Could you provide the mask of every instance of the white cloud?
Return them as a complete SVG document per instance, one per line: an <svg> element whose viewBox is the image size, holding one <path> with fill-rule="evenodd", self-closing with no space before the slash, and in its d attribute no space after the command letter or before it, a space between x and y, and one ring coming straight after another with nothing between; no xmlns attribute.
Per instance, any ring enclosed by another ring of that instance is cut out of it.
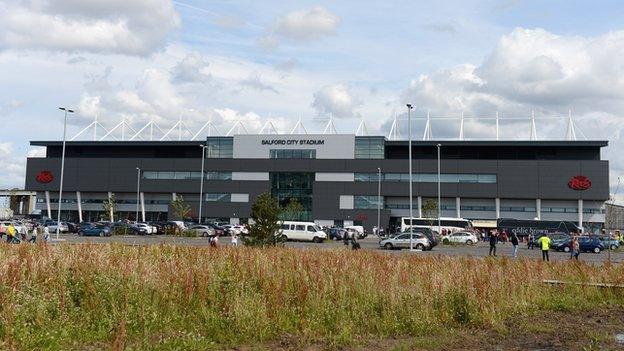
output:
<svg viewBox="0 0 624 351"><path fill-rule="evenodd" d="M266 50L271 50L276 48L279 44L279 39L285 39L300 42L307 42L317 40L328 36L335 35L341 22L341 18L320 5L310 8L291 12L282 17L278 18L269 29L267 34L257 39L257 43L260 47Z"/></svg>
<svg viewBox="0 0 624 351"><path fill-rule="evenodd" d="M260 74L258 72L254 72L244 79L239 82L244 87L250 88L259 91L269 91L274 93L279 95L279 93L275 88L268 84L262 81Z"/></svg>
<svg viewBox="0 0 624 351"><path fill-rule="evenodd" d="M620 116L624 106L624 67L620 63L620 57L624 56L624 31L611 32L595 37L566 36L553 34L542 29L517 29L502 37L490 55L479 65L465 64L422 75L412 81L401 97L403 101L413 103L419 108L421 117L429 109L433 115L458 116L462 110L467 116L492 117L497 109L504 116L527 116L526 120L506 121L507 127L501 126L505 138L527 138L529 134L528 118L534 109L538 119L537 132L540 139L563 139L566 133L564 120L557 122L538 120L542 116L565 116L571 108L578 128L577 136L585 135L591 139L610 139L610 146L603 155L612 160L612 183L624 170L624 157L614 151L624 147L624 120ZM473 121L466 128L466 138L493 138L493 121ZM456 137L458 124L441 122L433 126L434 136L443 137Z"/></svg>
<svg viewBox="0 0 624 351"><path fill-rule="evenodd" d="M360 99L355 98L346 86L342 84L335 84L337 85L325 86L314 94L314 99L312 105L317 111L319 115L331 115L337 118L346 118L360 116L355 110L361 103Z"/></svg>
<svg viewBox="0 0 624 351"><path fill-rule="evenodd" d="M0 164L2 164L2 177L0 177L0 188L13 188L19 184L23 184L23 182L25 171L25 159L19 155L14 151L13 143L9 142L0 142Z"/></svg>
<svg viewBox="0 0 624 351"><path fill-rule="evenodd" d="M291 12L277 21L275 25L275 33L285 38L296 40L315 40L330 35L334 35L341 21L339 17L321 6L316 6L309 9L300 10Z"/></svg>
<svg viewBox="0 0 624 351"><path fill-rule="evenodd" d="M69 52L82 51L98 53L136 55L147 55L164 47L167 38L172 31L179 26L180 20L170 0L93 0L89 1L75 0L35 0L0 4L0 47L35 49L39 50L43 49Z"/></svg>
<svg viewBox="0 0 624 351"><path fill-rule="evenodd" d="M175 82L203 83L210 81L212 77L208 70L209 62L204 57L197 53L191 53L179 62L176 65L171 71Z"/></svg>

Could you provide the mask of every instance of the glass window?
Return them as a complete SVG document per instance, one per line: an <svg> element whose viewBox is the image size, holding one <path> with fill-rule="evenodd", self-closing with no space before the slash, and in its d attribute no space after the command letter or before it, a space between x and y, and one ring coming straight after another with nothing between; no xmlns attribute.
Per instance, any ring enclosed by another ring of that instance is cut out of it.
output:
<svg viewBox="0 0 624 351"><path fill-rule="evenodd" d="M354 196L354 208L357 209L377 209L380 205L383 209L383 197L373 196Z"/></svg>
<svg viewBox="0 0 624 351"><path fill-rule="evenodd" d="M289 230L290 226L291 225L286 224L282 224L281 227L282 230Z"/></svg>
<svg viewBox="0 0 624 351"><path fill-rule="evenodd" d="M310 149L280 149L278 150L270 150L269 153L270 158L275 159L316 159L316 150Z"/></svg>
<svg viewBox="0 0 624 351"><path fill-rule="evenodd" d="M440 181L446 183L456 183L458 182L460 178L458 174L442 173L444 174L440 174Z"/></svg>
<svg viewBox="0 0 624 351"><path fill-rule="evenodd" d="M461 183L477 183L478 179L478 176L475 174L459 174L458 177L458 182Z"/></svg>
<svg viewBox="0 0 624 351"><path fill-rule="evenodd" d="M232 178L232 172L206 172L206 180L231 180Z"/></svg>
<svg viewBox="0 0 624 351"><path fill-rule="evenodd" d="M305 226L303 225L296 225L295 228L296 226L295 230L299 231L303 231L305 230Z"/></svg>
<svg viewBox="0 0 624 351"><path fill-rule="evenodd" d="M478 177L478 182L481 183L496 183L497 181L497 176L494 174L479 174Z"/></svg>
<svg viewBox="0 0 624 351"><path fill-rule="evenodd" d="M208 137L206 144L206 158L233 158L233 137Z"/></svg>
<svg viewBox="0 0 624 351"><path fill-rule="evenodd" d="M189 179L197 180L201 179L201 172L190 172L190 176Z"/></svg>
<svg viewBox="0 0 624 351"><path fill-rule="evenodd" d="M355 150L354 155L356 159L384 159L385 138L381 137L355 137Z"/></svg>
<svg viewBox="0 0 624 351"><path fill-rule="evenodd" d="M158 179L164 179L166 180L175 179L175 172L171 171L159 171L158 174Z"/></svg>
<svg viewBox="0 0 624 351"><path fill-rule="evenodd" d="M312 232L316 232L315 227L313 226L308 226L307 229L307 231Z"/></svg>
<svg viewBox="0 0 624 351"><path fill-rule="evenodd" d="M143 179L158 179L158 172L154 171L143 171L142 174Z"/></svg>
<svg viewBox="0 0 624 351"><path fill-rule="evenodd" d="M176 171L175 174L175 179L178 180L186 179L190 179L190 172L188 171Z"/></svg>
<svg viewBox="0 0 624 351"><path fill-rule="evenodd" d="M231 194L227 193L206 193L205 196L205 201L212 202L231 202Z"/></svg>

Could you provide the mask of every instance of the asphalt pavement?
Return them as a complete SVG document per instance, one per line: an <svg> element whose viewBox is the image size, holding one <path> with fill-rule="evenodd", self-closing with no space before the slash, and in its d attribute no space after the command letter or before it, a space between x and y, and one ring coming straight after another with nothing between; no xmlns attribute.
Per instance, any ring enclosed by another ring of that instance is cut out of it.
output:
<svg viewBox="0 0 624 351"><path fill-rule="evenodd" d="M208 238L194 238L159 235L136 236L128 235L105 237L84 237L73 234L60 234L61 243L102 243L117 242L129 245L148 245L169 244L199 246L209 246ZM383 250L378 246L379 238L372 236L359 240L362 250L372 250L389 254L401 254L438 255L464 257L484 257L489 255L489 244L482 242L472 245L439 245L430 251L421 251L411 252L407 249L401 250ZM606 251L598 254L592 253L581 253L579 260L595 263L605 262L610 259L614 263L624 263L624 250L617 250L610 253ZM349 250L341 241L333 241L327 240L323 243L299 242L288 242L285 246L307 249ZM541 260L541 251L537 249L529 250L525 244L521 244L518 251L518 258L533 258L537 260ZM512 245L508 243L498 243L497 248L497 257L512 257ZM550 251L550 260L569 260L569 254L561 252ZM231 237L220 237L218 246L231 245ZM55 234L51 234L52 243L56 243Z"/></svg>

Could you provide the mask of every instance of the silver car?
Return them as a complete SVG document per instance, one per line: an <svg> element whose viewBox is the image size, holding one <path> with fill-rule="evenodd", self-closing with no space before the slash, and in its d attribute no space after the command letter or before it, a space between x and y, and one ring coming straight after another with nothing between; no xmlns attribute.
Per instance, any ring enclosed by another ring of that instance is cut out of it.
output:
<svg viewBox="0 0 624 351"><path fill-rule="evenodd" d="M388 238L384 239L379 242L380 247L388 250L395 249L410 248L410 233L404 233ZM431 249L431 245L429 240L424 234L418 233L413 233L412 240L412 244L415 249L422 250L427 250Z"/></svg>
<svg viewBox="0 0 624 351"><path fill-rule="evenodd" d="M197 236L208 237L208 236L212 236L215 234L215 230L211 226L205 225L193 225L188 229L195 232Z"/></svg>

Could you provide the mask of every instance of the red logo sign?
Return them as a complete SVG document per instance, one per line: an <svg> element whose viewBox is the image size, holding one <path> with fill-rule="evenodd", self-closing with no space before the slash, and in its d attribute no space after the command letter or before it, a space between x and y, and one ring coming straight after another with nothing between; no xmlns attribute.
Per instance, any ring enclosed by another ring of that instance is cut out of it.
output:
<svg viewBox="0 0 624 351"><path fill-rule="evenodd" d="M581 175L577 175L573 177L572 177L568 183L569 188L579 191L587 190L587 189L591 188L592 183L590 179L588 177Z"/></svg>
<svg viewBox="0 0 624 351"><path fill-rule="evenodd" d="M52 182L54 178L53 174L49 171L45 170L47 171L42 171L37 174L36 179L37 182L46 184Z"/></svg>
<svg viewBox="0 0 624 351"><path fill-rule="evenodd" d="M358 221L366 221L368 220L368 216L364 214L357 214L355 218Z"/></svg>

